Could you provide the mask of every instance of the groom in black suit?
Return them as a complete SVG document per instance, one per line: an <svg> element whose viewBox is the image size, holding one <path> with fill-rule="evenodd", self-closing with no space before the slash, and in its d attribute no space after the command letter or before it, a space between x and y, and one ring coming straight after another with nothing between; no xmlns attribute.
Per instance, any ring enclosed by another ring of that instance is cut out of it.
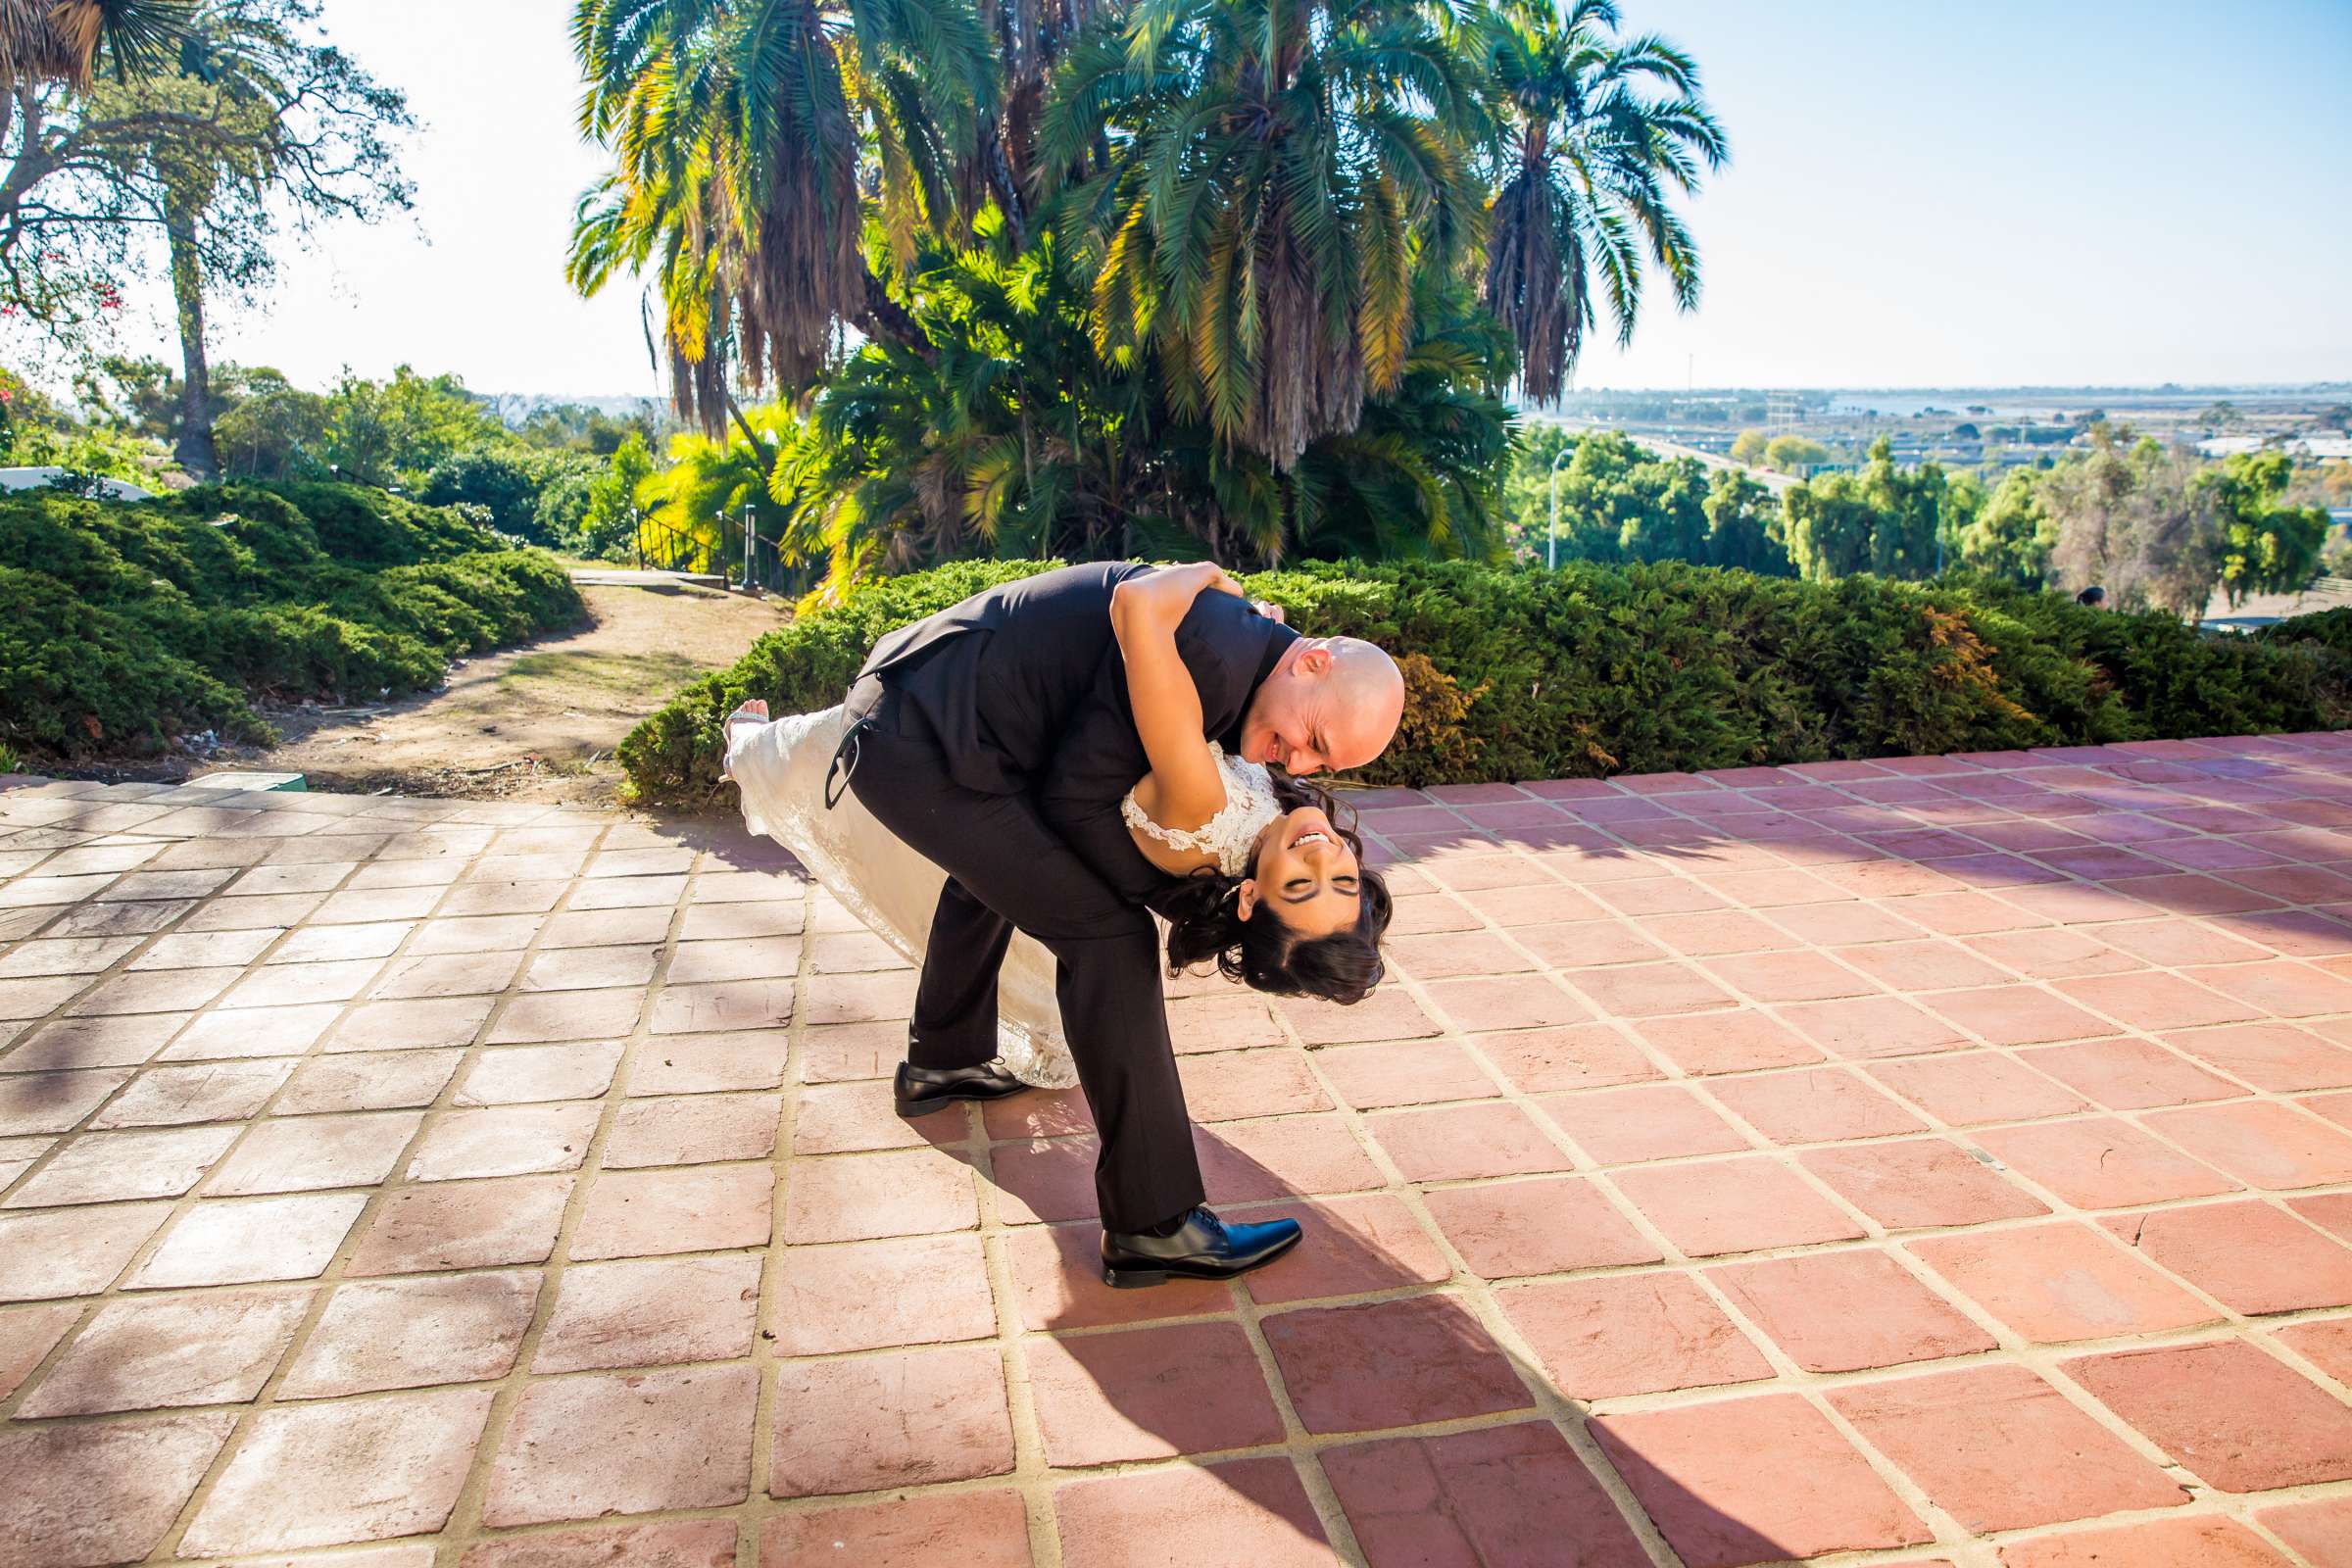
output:
<svg viewBox="0 0 2352 1568"><path fill-rule="evenodd" d="M1141 856L1120 816L1119 802L1148 770L1109 616L1112 588L1148 566L1113 564L1067 567L1006 584L884 637L869 656L847 705L858 721L835 761L859 801L883 825L949 873L930 935L896 1100L902 1114L918 1116L959 1100L994 1100L1025 1088L996 1061L998 970L1013 929L1027 932L1055 956L1061 1018L1101 1141L1097 1174L1105 1276L1115 1285L1152 1285L1172 1276L1223 1278L1272 1259L1298 1239L1296 1221L1226 1226L1207 1210L1162 1003L1156 929L1146 910L1179 885ZM1395 733L1402 685L1386 654L1354 639L1306 639L1231 594L1201 594L1178 630L1178 649L1200 691L1206 736L1235 754L1303 773L1369 762Z"/></svg>

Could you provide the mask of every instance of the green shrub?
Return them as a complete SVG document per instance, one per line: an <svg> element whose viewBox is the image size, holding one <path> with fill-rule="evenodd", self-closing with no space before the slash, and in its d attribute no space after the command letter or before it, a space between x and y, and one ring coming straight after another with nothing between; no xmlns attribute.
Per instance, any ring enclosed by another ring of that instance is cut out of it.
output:
<svg viewBox="0 0 2352 1568"><path fill-rule="evenodd" d="M250 703L255 696L377 698L435 686L450 661L576 621L584 611L575 589L551 557L502 548L500 538L463 515L348 485L204 487L151 503L121 504L31 491L0 500L0 736L52 754L156 748L177 732L214 727L241 739L270 738Z"/></svg>
<svg viewBox="0 0 2352 1568"><path fill-rule="evenodd" d="M2332 727L2352 723L2352 667L2309 646L2205 636L2169 615L2094 612L2064 598L1982 582L1924 586L1862 575L1821 584L1672 564L1564 566L1558 573L1443 562L1373 566L1324 563L1249 578L1250 592L1285 605L1292 624L1312 633L1361 635L1407 657L1408 710L1396 744L1355 781L1413 785L1621 773ZM783 713L837 703L876 636L986 587L1055 564L965 564L863 587L843 606L812 611L758 641L734 667L700 679L637 727L617 753L640 799L678 807L715 801L723 715L751 696Z"/></svg>
<svg viewBox="0 0 2352 1568"><path fill-rule="evenodd" d="M2255 634L2260 640L2281 644L2316 644L2352 659L2352 605L2283 619L2259 629Z"/></svg>

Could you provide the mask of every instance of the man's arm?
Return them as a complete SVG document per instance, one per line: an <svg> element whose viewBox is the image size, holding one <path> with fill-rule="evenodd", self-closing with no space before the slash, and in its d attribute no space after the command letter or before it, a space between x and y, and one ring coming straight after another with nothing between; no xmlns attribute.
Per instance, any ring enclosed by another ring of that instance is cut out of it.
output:
<svg viewBox="0 0 2352 1568"><path fill-rule="evenodd" d="M1123 898L1154 907L1179 884L1144 858L1120 813L1120 801L1151 768L1129 701L1125 667L1114 643L1103 659L1090 694L1072 719L1040 785L1040 812ZM1200 699L1204 737L1230 730L1248 706L1263 648L1253 626L1256 614L1245 602L1225 594L1203 594L1178 628L1177 647Z"/></svg>

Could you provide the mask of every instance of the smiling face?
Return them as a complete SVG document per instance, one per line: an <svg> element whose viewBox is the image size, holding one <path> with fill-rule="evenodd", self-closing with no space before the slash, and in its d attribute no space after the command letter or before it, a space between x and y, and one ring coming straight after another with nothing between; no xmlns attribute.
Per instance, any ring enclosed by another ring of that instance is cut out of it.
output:
<svg viewBox="0 0 2352 1568"><path fill-rule="evenodd" d="M1379 647L1355 638L1300 639L1259 688L1243 719L1241 755L1250 761L1279 764L1296 777L1360 766L1376 759L1394 736L1402 711L1403 682L1396 663Z"/></svg>
<svg viewBox="0 0 2352 1568"><path fill-rule="evenodd" d="M1243 919L1275 917L1302 940L1320 939L1354 926L1362 913L1361 869L1356 858L1320 808L1305 807L1283 813L1261 834L1253 857L1253 875L1241 884L1238 911Z"/></svg>

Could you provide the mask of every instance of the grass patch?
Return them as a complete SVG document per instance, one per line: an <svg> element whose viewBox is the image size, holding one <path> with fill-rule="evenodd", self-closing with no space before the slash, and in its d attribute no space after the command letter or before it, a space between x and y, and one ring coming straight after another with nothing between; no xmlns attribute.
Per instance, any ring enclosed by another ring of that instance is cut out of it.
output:
<svg viewBox="0 0 2352 1568"><path fill-rule="evenodd" d="M514 659L498 674L495 684L504 691L547 684L579 686L631 695L671 688L696 675L703 668L696 661L679 654L598 654L573 650L525 654Z"/></svg>

